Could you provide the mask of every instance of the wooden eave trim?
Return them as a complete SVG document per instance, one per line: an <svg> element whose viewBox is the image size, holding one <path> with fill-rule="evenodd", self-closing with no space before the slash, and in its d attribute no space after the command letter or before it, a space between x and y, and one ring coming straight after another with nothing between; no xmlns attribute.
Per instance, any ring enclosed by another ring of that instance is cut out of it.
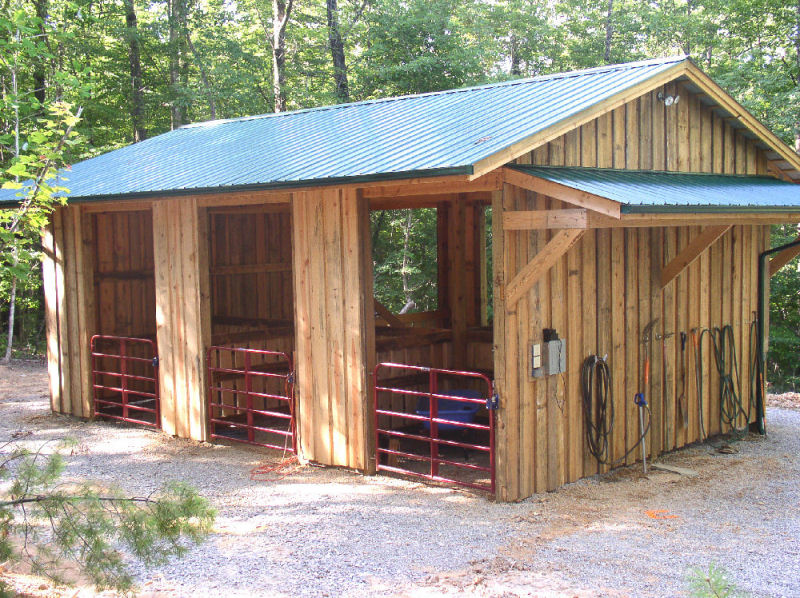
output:
<svg viewBox="0 0 800 598"><path fill-rule="evenodd" d="M638 227L658 227L712 225L754 225L792 223L800 222L800 211L792 212L742 213L709 213L705 212L673 214L667 213L632 214L622 214L620 219L614 219L597 214L589 213L587 227L591 229L601 228Z"/></svg>
<svg viewBox="0 0 800 598"><path fill-rule="evenodd" d="M520 156L592 120L677 78L685 73L688 61L682 61L649 79L622 91L615 95L584 110L577 114L498 151L494 154L477 162L473 166L473 174L471 178L475 179L508 163Z"/></svg>
<svg viewBox="0 0 800 598"><path fill-rule="evenodd" d="M688 60L685 64L686 76L715 102L739 121L772 149L792 165L795 170L800 170L800 156L796 153L772 132L761 123L698 67Z"/></svg>
<svg viewBox="0 0 800 598"><path fill-rule="evenodd" d="M558 260L578 241L586 231L581 229L566 229L558 232L552 238L514 277L505 288L505 299L507 307L515 305L522 296L555 265Z"/></svg>
<svg viewBox="0 0 800 598"><path fill-rule="evenodd" d="M503 168L506 183L531 191L538 193L596 212L615 219L619 219L621 215L621 204L610 199L542 178L511 168Z"/></svg>
<svg viewBox="0 0 800 598"><path fill-rule="evenodd" d="M697 259L722 236L732 228L732 224L724 225L709 226L702 231L693 239L688 244L685 248L662 269L660 277L661 288L664 288L677 277L691 264Z"/></svg>
<svg viewBox="0 0 800 598"><path fill-rule="evenodd" d="M800 245L798 246L788 248L781 252L780 252L773 256L769 263L769 277L773 276L793 259L799 255L800 255ZM795 240L800 242L800 236Z"/></svg>

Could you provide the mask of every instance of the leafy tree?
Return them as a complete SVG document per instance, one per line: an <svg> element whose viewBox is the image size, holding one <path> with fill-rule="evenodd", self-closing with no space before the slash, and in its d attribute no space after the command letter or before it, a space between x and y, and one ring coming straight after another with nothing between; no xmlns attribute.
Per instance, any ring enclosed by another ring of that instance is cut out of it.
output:
<svg viewBox="0 0 800 598"><path fill-rule="evenodd" d="M17 445L16 441L9 441L0 448L0 478L4 488L0 495L0 562L26 562L34 574L45 576L59 584L76 581L64 576L63 562L74 562L99 589L113 588L125 594L133 593L133 581L126 554L149 566L166 563L170 557L183 555L192 544L200 543L212 529L216 512L192 488L180 483L168 483L158 492L146 497L129 497L117 488L87 482L76 486L61 483L65 462L60 450L46 456L41 450L34 453ZM0 578L0 596L13 596L12 589Z"/></svg>

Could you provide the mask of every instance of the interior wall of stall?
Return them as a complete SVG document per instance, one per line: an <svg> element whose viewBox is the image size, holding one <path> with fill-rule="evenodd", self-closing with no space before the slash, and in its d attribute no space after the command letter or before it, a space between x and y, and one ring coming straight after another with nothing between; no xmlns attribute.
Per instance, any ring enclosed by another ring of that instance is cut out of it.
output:
<svg viewBox="0 0 800 598"><path fill-rule="evenodd" d="M505 306L503 288L557 231L501 231L503 211L558 209L572 206L506 184L493 200L494 247L495 261L495 373L501 395L498 432L498 497L505 500L519 499L604 470L586 448L580 385L580 364L588 355L607 355L614 379L613 394L617 418L611 444L611 460L619 458L638 437L638 416L632 397L643 388L644 347L641 336L645 325L657 319L653 333L667 337L649 345L652 372L649 388L645 389L654 413L648 441L651 456L700 439L700 422L691 346L686 348L687 370L681 369L680 331L733 325L745 404L749 390L749 332L756 304L757 257L769 244L769 226L734 226L663 291L658 283L661 269L703 229L687 221L687 226L663 228L619 228L587 231L579 242L513 306ZM766 161L762 151L680 84L671 84L643 96L519 158L518 163L738 174L765 174ZM565 375L536 380L528 376L531 344L541 342L543 328L555 328L566 341L568 366ZM703 343L703 411L707 434L720 434L718 379L707 335ZM685 380L691 418L687 429L676 418L676 402ZM678 103L668 108L657 98L658 92L682 97ZM633 453L625 461L631 463L640 455Z"/></svg>
<svg viewBox="0 0 800 598"><path fill-rule="evenodd" d="M292 262L291 210L287 195L287 202L210 209L208 213L209 264L211 325L211 345L225 349L214 349L208 359L214 367L232 370L215 374L214 385L218 390L214 401L222 404L244 406L244 388L257 393L285 396L290 392L284 379L256 374L247 381L241 372L245 369L282 375L291 371L294 358L294 310ZM289 412L287 401L256 396L251 398L253 408ZM240 422L245 419L244 412L223 408L216 416ZM282 353L277 355L238 351L242 348Z"/></svg>
<svg viewBox="0 0 800 598"><path fill-rule="evenodd" d="M349 467L368 471L374 468L374 433L372 429L370 376L374 362L374 307L372 299L372 270L367 201L353 188L321 188L310 191L294 193L292 203L292 227L295 297L296 355L299 451L303 457L323 464Z"/></svg>

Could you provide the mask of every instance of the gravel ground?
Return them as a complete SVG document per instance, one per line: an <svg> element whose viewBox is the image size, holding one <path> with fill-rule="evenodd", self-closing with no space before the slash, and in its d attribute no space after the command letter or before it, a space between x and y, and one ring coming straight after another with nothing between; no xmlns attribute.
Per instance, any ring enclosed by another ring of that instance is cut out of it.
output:
<svg viewBox="0 0 800 598"><path fill-rule="evenodd" d="M345 471L312 467L289 469L287 477L250 478L253 467L280 463L279 455L243 447L217 446L174 439L153 431L109 423L87 423L48 413L45 370L39 364L0 365L0 439L20 430L34 432L25 441L32 446L69 436L80 438L81 448L69 458L67 478L112 481L134 494L148 493L170 479L183 479L199 488L219 511L215 534L181 561L148 572L136 569L143 596L334 596L426 596L446 594L472 596L686 596L685 574L693 566L707 567L712 561L725 567L740 587L755 596L800 596L800 410L772 407L768 409L768 436L735 442L736 454L719 454L712 445L696 446L666 456L661 461L696 471L695 477L653 471L646 478L637 467L579 482L515 505L496 504L474 494L381 476L366 477ZM31 595L63 595L20 575L14 582Z"/></svg>

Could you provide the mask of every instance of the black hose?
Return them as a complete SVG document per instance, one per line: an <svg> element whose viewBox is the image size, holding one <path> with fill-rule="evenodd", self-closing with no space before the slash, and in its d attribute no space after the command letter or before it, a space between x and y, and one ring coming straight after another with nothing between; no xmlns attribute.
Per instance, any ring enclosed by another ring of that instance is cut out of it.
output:
<svg viewBox="0 0 800 598"><path fill-rule="evenodd" d="M644 440L650 428L650 408L645 404L643 408L648 412L647 425L635 444L627 450L624 455L613 461L608 461L609 443L613 431L615 418L612 391L610 368L605 360L596 355L591 355L583 362L581 372L581 381L586 437L587 442L590 452L600 464L607 465L613 467L623 462Z"/></svg>

